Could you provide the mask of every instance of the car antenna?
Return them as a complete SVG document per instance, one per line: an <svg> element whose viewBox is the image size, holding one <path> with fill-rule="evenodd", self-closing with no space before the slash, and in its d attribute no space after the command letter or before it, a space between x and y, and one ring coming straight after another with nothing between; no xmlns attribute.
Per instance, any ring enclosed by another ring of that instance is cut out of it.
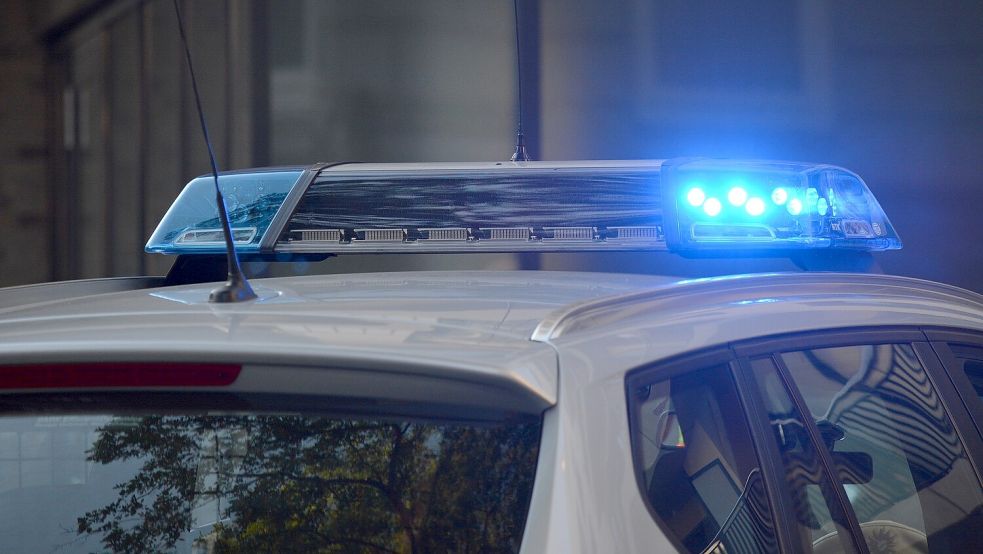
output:
<svg viewBox="0 0 983 554"><path fill-rule="evenodd" d="M515 150L511 158L511 162L524 161L530 161L530 157L526 149L525 144L522 123L523 108L522 95L522 82L521 59L520 36L518 9L517 4L518 0L513 0L515 37L516 41L517 94L518 106L518 123Z"/></svg>
<svg viewBox="0 0 983 554"><path fill-rule="evenodd" d="M217 303L228 303L252 300L257 298L241 268L236 252L227 209L219 185L218 171L214 153L210 140L205 117L200 98L187 39L184 27L178 0L173 0L179 31L186 57L199 120L208 152L215 188L217 205L225 241L228 264L228 280L224 285L211 291L208 302Z"/></svg>

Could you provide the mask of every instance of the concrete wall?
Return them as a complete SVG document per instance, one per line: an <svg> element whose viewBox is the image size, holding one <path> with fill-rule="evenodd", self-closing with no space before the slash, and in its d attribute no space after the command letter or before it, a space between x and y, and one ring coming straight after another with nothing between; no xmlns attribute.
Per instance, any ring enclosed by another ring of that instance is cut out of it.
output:
<svg viewBox="0 0 983 554"><path fill-rule="evenodd" d="M54 234L49 249L53 262L50 278L57 279L164 273L172 259L143 254L143 244L185 183L210 168L199 125L173 7L169 0L121 1L82 3L75 12L55 11L37 19L45 22L40 32L52 61L50 70L62 76L48 88L47 94L65 99L49 116L55 123L49 159L55 172L50 184L59 216L53 221ZM262 13L267 4L251 0L184 1L182 10L219 168L246 167L262 163L266 151L258 148L256 137L269 134L256 124L266 121L265 53L258 56L254 45L262 43Z"/></svg>
<svg viewBox="0 0 983 554"><path fill-rule="evenodd" d="M274 14L289 10L292 17L274 17L270 35L271 47L294 41L291 50L271 61L271 161L276 164L344 160L371 161L422 161L499 160L509 158L514 143L515 65L512 6L509 2L458 2L451 0L420 0L412 2L291 0L273 7Z"/></svg>
<svg viewBox="0 0 983 554"><path fill-rule="evenodd" d="M51 219L48 214L50 197L50 176L48 172L47 121L44 115L47 110L45 80L45 52L34 33L35 24L27 2L6 2L0 20L0 135L0 285L28 283L46 280L50 275L49 251Z"/></svg>

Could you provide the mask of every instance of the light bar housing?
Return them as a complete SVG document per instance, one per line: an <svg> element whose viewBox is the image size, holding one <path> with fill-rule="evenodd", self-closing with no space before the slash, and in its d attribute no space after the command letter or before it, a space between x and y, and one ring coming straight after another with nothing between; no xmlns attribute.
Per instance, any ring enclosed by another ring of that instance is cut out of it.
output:
<svg viewBox="0 0 983 554"><path fill-rule="evenodd" d="M863 181L856 174L835 166L785 162L743 161L699 159L695 160L673 160L663 165L663 197L668 212L674 215L666 221L667 241L675 251L686 252L725 250L792 250L829 248L874 251L901 248L900 239L879 204Z"/></svg>
<svg viewBox="0 0 983 554"><path fill-rule="evenodd" d="M259 253L261 239L268 230L275 214L281 209L288 194L293 189L304 172L302 168L271 168L219 174L219 185L224 197L237 251L244 253ZM225 253L225 244L218 213L212 174L195 178L189 182L167 212L146 245L146 252L169 254L198 254Z"/></svg>
<svg viewBox="0 0 983 554"><path fill-rule="evenodd" d="M805 249L887 250L902 246L891 224L862 180L851 172L832 166L799 163L689 159L675 160L445 164L349 164L240 172L219 176L239 252L249 255L308 254L651 250L668 250L684 254L794 251ZM147 244L147 251L174 254L224 254L210 176L190 181Z"/></svg>

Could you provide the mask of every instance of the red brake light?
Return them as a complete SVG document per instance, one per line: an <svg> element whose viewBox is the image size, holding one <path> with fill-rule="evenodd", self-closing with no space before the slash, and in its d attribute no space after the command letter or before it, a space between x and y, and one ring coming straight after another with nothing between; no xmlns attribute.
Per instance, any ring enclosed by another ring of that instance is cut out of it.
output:
<svg viewBox="0 0 983 554"><path fill-rule="evenodd" d="M109 363L70 363L0 366L0 389L132 387L207 386L225 386L234 382L241 371L241 365L185 363L146 362L113 362Z"/></svg>

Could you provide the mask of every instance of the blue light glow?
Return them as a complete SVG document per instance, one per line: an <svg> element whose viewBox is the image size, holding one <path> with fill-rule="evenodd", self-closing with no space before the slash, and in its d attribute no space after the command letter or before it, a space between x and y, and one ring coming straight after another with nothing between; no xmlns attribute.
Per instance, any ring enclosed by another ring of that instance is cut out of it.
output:
<svg viewBox="0 0 983 554"><path fill-rule="evenodd" d="M803 206L801 201L797 198L793 198L788 201L786 208L789 214L794 216L799 215L802 211Z"/></svg>
<svg viewBox="0 0 983 554"><path fill-rule="evenodd" d="M848 171L834 166L788 162L751 161L712 159L678 159L667 161L660 181L663 185L662 203L667 209L664 215L666 244L671 251L684 252L697 251L756 256L759 250L785 250L834 248L875 251L901 248L901 243L878 203L862 180ZM697 188L691 205L688 196ZM697 207L695 200L704 200Z"/></svg>
<svg viewBox="0 0 983 554"><path fill-rule="evenodd" d="M730 204L736 207L743 205L747 201L748 195L747 191L743 187L735 186L729 190L727 197Z"/></svg>
<svg viewBox="0 0 983 554"><path fill-rule="evenodd" d="M747 213L753 216L759 216L763 214L765 210L765 203L763 199L757 197L753 197L748 200L745 206Z"/></svg>
<svg viewBox="0 0 983 554"><path fill-rule="evenodd" d="M714 217L719 214L722 208L721 202L718 199L710 197L712 198L707 199L703 205L704 212L709 216Z"/></svg>
<svg viewBox="0 0 983 554"><path fill-rule="evenodd" d="M819 197L817 189L813 188L808 188L806 192L806 205L811 209L817 206L818 201Z"/></svg>
<svg viewBox="0 0 983 554"><path fill-rule="evenodd" d="M827 214L829 206L828 201L824 198L820 198L817 203L817 211L820 216L824 216Z"/></svg>
<svg viewBox="0 0 983 554"><path fill-rule="evenodd" d="M690 189L686 197L689 204L694 207L698 207L702 205L706 199L706 195L702 189L698 187L693 187L695 188Z"/></svg>
<svg viewBox="0 0 983 554"><path fill-rule="evenodd" d="M254 252L259 250L260 242L288 194L302 174L302 170L278 169L219 175L219 185L223 193L236 247L241 252ZM146 252L170 254L197 253L225 253L225 244L216 203L213 176L207 175L193 179L185 188L165 215L146 245Z"/></svg>

